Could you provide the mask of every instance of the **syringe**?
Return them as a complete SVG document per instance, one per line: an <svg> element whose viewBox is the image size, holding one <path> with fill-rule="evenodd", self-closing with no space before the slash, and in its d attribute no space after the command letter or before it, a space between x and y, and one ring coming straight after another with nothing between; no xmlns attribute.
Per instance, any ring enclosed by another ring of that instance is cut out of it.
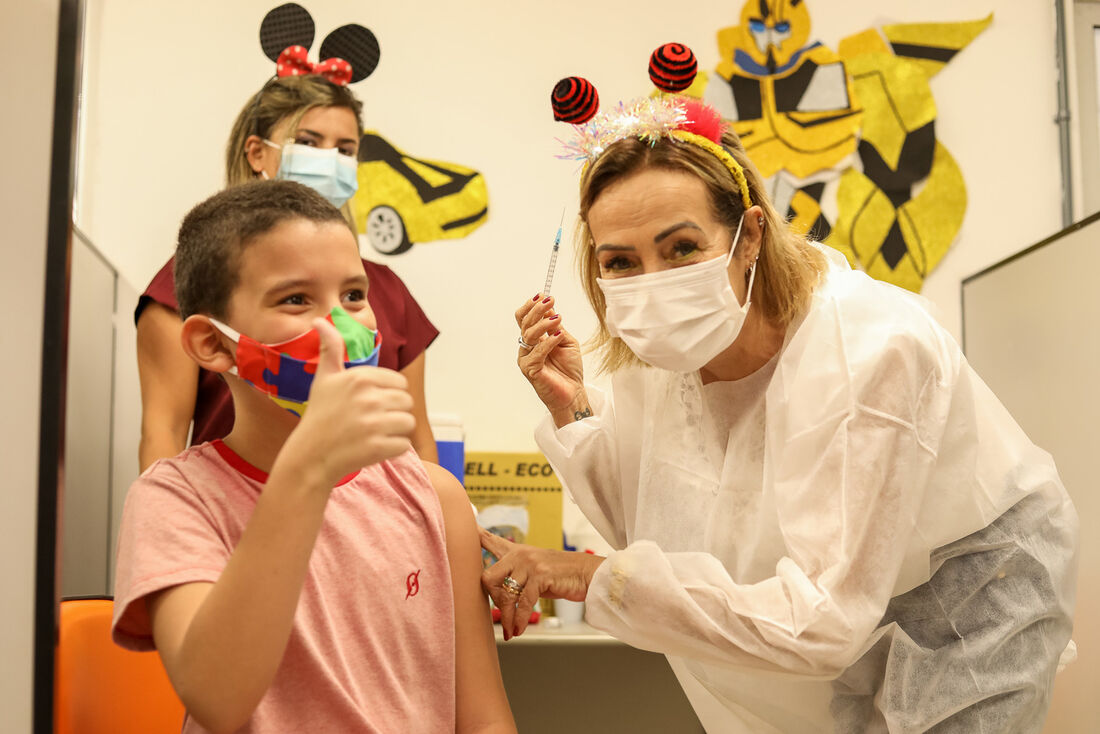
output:
<svg viewBox="0 0 1100 734"><path fill-rule="evenodd" d="M556 265L556 262L563 230L565 208L563 208L561 219L553 244L552 253L542 293L548 297Z"/></svg>

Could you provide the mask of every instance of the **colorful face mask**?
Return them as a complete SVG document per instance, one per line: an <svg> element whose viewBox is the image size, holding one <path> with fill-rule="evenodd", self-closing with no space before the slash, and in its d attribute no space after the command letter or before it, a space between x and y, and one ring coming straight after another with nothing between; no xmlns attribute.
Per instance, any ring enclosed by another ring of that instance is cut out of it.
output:
<svg viewBox="0 0 1100 734"><path fill-rule="evenodd" d="M310 389L320 355L320 334L315 328L289 340L275 344L263 344L212 318L211 322L223 333L236 342L236 365L228 371L268 396L277 404L299 417L304 414ZM345 346L345 366L349 368L366 365L377 366L382 335L358 322L344 310L337 306L326 318L342 335Z"/></svg>

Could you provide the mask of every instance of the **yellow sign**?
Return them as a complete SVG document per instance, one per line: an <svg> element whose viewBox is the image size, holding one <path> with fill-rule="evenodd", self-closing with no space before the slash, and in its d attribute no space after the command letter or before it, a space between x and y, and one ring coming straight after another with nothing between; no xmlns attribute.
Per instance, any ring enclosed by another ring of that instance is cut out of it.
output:
<svg viewBox="0 0 1100 734"><path fill-rule="evenodd" d="M562 549L562 509L561 484L544 456L539 453L466 452L465 483L468 496L479 512L479 524L504 537L509 537L515 541L546 548Z"/></svg>

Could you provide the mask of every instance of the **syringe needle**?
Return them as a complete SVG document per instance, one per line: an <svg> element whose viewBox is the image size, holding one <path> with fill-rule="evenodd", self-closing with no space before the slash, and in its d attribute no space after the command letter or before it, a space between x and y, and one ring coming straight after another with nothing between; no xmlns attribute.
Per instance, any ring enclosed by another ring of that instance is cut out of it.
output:
<svg viewBox="0 0 1100 734"><path fill-rule="evenodd" d="M549 295L556 264L563 228L565 208L563 207L561 218L554 240L551 257L542 293L545 295Z"/></svg>

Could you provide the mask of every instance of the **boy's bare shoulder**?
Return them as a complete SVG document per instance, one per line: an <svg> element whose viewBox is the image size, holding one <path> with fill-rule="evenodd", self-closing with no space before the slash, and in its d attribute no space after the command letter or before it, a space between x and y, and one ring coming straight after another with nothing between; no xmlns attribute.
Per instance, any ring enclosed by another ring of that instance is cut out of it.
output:
<svg viewBox="0 0 1100 734"><path fill-rule="evenodd" d="M422 462L430 482L435 489L442 503L446 500L453 501L460 499L468 504L465 490L452 473L435 463L424 460Z"/></svg>
<svg viewBox="0 0 1100 734"><path fill-rule="evenodd" d="M432 462L422 461L430 482L436 491L446 520L454 523L459 515L461 519L456 521L465 524L468 519L473 524L476 517L476 509L469 499L464 487L451 472Z"/></svg>

